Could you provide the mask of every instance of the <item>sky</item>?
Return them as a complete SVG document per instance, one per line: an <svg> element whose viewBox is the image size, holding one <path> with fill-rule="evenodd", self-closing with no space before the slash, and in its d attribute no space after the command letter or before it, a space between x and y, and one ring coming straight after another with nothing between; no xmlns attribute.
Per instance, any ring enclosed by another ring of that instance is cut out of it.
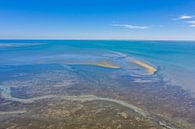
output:
<svg viewBox="0 0 195 129"><path fill-rule="evenodd" d="M0 39L113 39L153 40L195 40L195 0L0 0Z"/></svg>

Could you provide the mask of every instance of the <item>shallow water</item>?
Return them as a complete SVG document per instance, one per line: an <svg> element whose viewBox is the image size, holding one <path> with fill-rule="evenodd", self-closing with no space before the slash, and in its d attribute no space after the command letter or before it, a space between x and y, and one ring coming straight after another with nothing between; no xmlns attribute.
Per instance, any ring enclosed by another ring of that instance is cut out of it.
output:
<svg viewBox="0 0 195 129"><path fill-rule="evenodd" d="M128 62L130 60L139 60L151 65L157 68L158 72L164 76L164 79L182 87L187 90L193 95L195 95L195 56L195 42L177 41L103 41L87 40L89 41L81 40L0 40L0 65L14 65L37 64L93 64L100 63L104 61L108 61L125 69L136 69L138 67ZM142 70L140 74L145 74ZM130 72L135 72L135 70Z"/></svg>
<svg viewBox="0 0 195 129"><path fill-rule="evenodd" d="M194 129L195 125L195 98L192 97L193 88L194 70L193 66L194 62L193 53L194 43L168 42L136 41L99 41L69 40L39 40L31 40L15 41L7 40L0 43L0 128L11 128L15 127L34 128L47 128L80 128L82 123L90 128L95 127L103 128L108 127L106 120L112 121L117 124L110 123L109 128L116 128L120 125L126 128L130 127L139 129L148 128L164 128L168 129L172 128L181 129ZM92 117L91 122L87 121ZM124 119L128 120L125 124Z"/></svg>

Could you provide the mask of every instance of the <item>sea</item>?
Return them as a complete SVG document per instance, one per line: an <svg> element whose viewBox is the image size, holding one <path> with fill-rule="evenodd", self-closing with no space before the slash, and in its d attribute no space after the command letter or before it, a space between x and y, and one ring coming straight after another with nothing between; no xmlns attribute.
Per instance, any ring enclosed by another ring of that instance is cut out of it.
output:
<svg viewBox="0 0 195 129"><path fill-rule="evenodd" d="M143 62L155 68L157 72L153 74L160 74L164 80L174 85L181 87L187 91L193 96L195 96L195 41L155 41L133 40L128 41L122 40L0 40L0 66L5 66L7 65L12 66L40 64L59 64L63 65L72 64L95 64L106 61L118 66L123 69L129 72L135 72L136 68L129 62L133 60L138 60ZM138 70L139 74L144 74L144 71L139 71ZM131 71L132 66L134 69Z"/></svg>

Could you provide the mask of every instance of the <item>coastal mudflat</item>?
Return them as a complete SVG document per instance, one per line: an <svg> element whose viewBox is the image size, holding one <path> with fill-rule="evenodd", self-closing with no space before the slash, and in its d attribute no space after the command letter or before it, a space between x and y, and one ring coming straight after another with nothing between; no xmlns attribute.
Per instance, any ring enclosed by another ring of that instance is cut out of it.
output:
<svg viewBox="0 0 195 129"><path fill-rule="evenodd" d="M93 65L49 65L39 64L41 65L18 66L10 66L2 67L7 74L7 78L1 78L1 83L0 88L1 92L0 115L0 127L3 128L53 128L81 128L85 129L92 128L116 128L149 129L156 128L189 129L193 129L194 126L195 110L194 106L195 102L193 98L191 98L189 94L179 87L168 84L161 79L160 75L156 74L136 74L136 76L120 68L115 68L101 67Z"/></svg>

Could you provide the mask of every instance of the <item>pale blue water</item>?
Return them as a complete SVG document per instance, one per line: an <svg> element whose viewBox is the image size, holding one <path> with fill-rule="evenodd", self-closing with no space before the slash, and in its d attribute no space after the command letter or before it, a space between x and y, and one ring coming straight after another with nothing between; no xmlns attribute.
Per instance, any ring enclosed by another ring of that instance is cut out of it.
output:
<svg viewBox="0 0 195 129"><path fill-rule="evenodd" d="M18 65L33 64L37 64L41 63L46 64L57 63L55 64L77 63L81 63L90 62L95 63L99 61L103 61L107 60L123 67L126 68L130 67L125 61L133 59L138 59L152 65L158 69L158 73L162 74L165 80L167 80L184 88L191 92L194 95L195 93L195 42L179 41L104 41L86 40L88 41L80 40L0 40L0 65Z"/></svg>

